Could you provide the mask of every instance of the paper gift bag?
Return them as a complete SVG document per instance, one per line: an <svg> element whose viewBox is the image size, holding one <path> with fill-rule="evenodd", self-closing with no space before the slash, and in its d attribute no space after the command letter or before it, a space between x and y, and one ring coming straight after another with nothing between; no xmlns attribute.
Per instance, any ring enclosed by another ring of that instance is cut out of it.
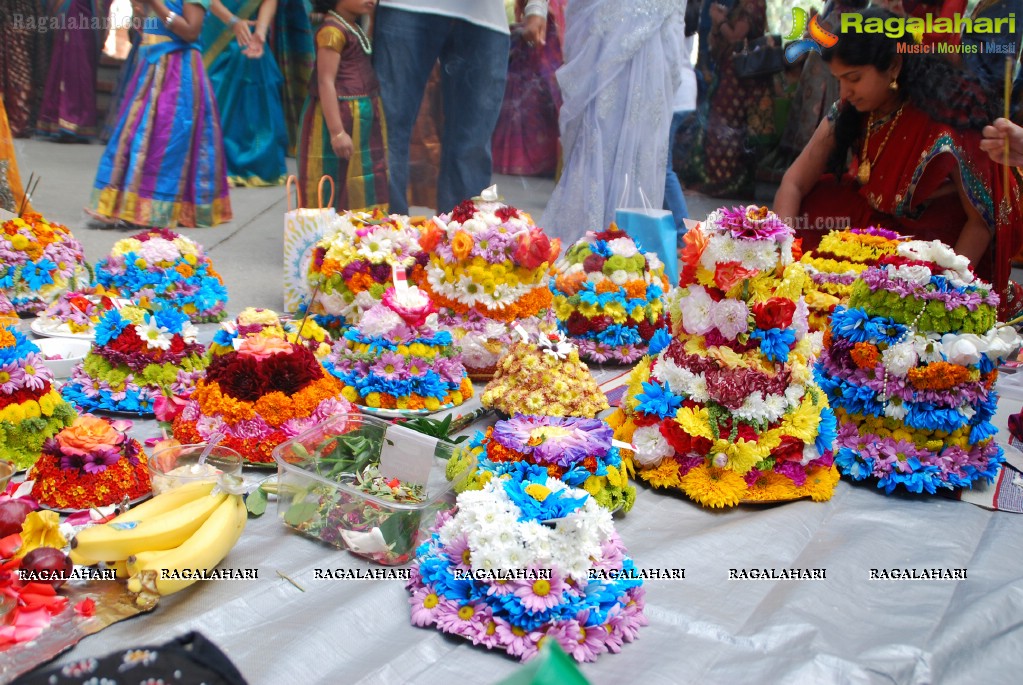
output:
<svg viewBox="0 0 1023 685"><path fill-rule="evenodd" d="M615 221L618 227L629 235L638 245L642 252L654 252L664 264L664 270L671 286L677 286L679 279L679 269L677 247L677 232L672 213L668 210L656 209L652 208L643 191L639 190L642 206L638 207L623 206L628 187L626 181L626 189L615 215Z"/></svg>
<svg viewBox="0 0 1023 685"><path fill-rule="evenodd" d="M336 216L336 212L333 206L334 198L334 183L332 177L326 175L321 178L317 195L318 208L301 208L292 206L292 195L293 185L297 185L297 179L292 174L286 181L286 192L288 200L288 210L285 214L284 223L284 266L283 275L284 311L292 313L302 310L310 304L309 271L314 247L319 240L332 234ZM323 189L326 182L330 183L330 199L323 203Z"/></svg>

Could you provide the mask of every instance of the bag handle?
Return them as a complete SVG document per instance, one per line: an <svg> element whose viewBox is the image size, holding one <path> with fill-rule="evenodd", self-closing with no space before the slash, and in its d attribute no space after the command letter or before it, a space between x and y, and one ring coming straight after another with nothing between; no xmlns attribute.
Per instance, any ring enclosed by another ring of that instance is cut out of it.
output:
<svg viewBox="0 0 1023 685"><path fill-rule="evenodd" d="M624 177L623 191L617 204L617 207L625 207L627 199L630 181L628 172Z"/></svg>
<svg viewBox="0 0 1023 685"><path fill-rule="evenodd" d="M301 204L301 200L297 182L297 177L292 174L287 176L286 183L286 195L288 212L294 211L295 207L292 206L292 190L294 190L295 194L296 203Z"/></svg>
<svg viewBox="0 0 1023 685"><path fill-rule="evenodd" d="M317 193L318 193L318 198L319 207L321 210L325 208L323 201L323 189L325 181L329 181L330 185L330 196L328 202L326 203L326 207L334 207L335 187L333 176L327 175L323 175L319 181Z"/></svg>
<svg viewBox="0 0 1023 685"><path fill-rule="evenodd" d="M645 193L639 185L638 187L640 196L644 209L652 210L653 208L650 202Z"/></svg>

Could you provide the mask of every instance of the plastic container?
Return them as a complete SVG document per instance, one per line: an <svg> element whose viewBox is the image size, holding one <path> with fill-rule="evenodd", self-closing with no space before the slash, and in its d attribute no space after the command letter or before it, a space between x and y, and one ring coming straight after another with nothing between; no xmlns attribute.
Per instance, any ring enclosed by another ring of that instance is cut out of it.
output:
<svg viewBox="0 0 1023 685"><path fill-rule="evenodd" d="M272 453L278 465L278 516L284 524L307 536L385 565L399 565L409 562L438 515L455 507L455 486L462 483L476 465L470 462L449 480L446 476L448 460L458 446L450 442L436 439L375 417L352 413L335 415L293 439L280 444ZM378 472L389 482L422 485L421 496L415 501L396 501L387 496L371 494L359 486L360 475Z"/></svg>
<svg viewBox="0 0 1023 685"><path fill-rule="evenodd" d="M219 445L215 446L207 457L204 468L199 467L198 460L208 445L204 443L170 446L158 450L147 460L154 495L188 484L205 481L216 481L221 473L241 476L242 456L233 449Z"/></svg>
<svg viewBox="0 0 1023 685"><path fill-rule="evenodd" d="M44 362L51 371L55 379L64 379L70 376L76 364L82 361L89 351L91 346L91 341L65 338L46 338L33 341L39 348L44 358Z"/></svg>

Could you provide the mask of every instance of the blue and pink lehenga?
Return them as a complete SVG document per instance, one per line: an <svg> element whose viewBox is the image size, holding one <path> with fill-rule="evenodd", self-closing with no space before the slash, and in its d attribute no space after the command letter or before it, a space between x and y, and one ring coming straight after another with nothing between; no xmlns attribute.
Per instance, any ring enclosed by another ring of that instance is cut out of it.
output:
<svg viewBox="0 0 1023 685"><path fill-rule="evenodd" d="M133 73L128 80L117 123L98 168L88 212L101 220L126 222L142 226L173 227L215 226L232 218L220 121L212 88L203 65L199 43L185 43L155 18L149 17L146 22ZM183 0L166 0L169 10L181 15ZM187 0L191 4L208 5L208 0Z"/></svg>

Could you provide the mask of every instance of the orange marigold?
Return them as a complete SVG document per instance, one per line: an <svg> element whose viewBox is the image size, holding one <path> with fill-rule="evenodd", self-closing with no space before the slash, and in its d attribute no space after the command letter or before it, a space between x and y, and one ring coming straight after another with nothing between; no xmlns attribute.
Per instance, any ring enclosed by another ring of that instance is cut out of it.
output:
<svg viewBox="0 0 1023 685"><path fill-rule="evenodd" d="M618 286L614 282L609 279L605 279L598 282L595 288L597 293L604 293L615 292L619 290Z"/></svg>
<svg viewBox="0 0 1023 685"><path fill-rule="evenodd" d="M647 286L645 282L641 280L632 280L625 283L624 286L626 292L629 298L634 299L646 299L646 290Z"/></svg>
<svg viewBox="0 0 1023 685"><path fill-rule="evenodd" d="M348 288L354 293L359 293L369 289L375 282L369 274L363 273L356 273L348 282Z"/></svg>
<svg viewBox="0 0 1023 685"><path fill-rule="evenodd" d="M966 367L943 362L932 362L926 366L910 369L907 375L909 382L916 388L920 390L932 390L941 391L950 389L968 381L970 372Z"/></svg>
<svg viewBox="0 0 1023 685"><path fill-rule="evenodd" d="M875 345L864 342L854 343L854 345L850 352L851 358L858 367L864 369L872 369L876 367L880 357L880 353Z"/></svg>

